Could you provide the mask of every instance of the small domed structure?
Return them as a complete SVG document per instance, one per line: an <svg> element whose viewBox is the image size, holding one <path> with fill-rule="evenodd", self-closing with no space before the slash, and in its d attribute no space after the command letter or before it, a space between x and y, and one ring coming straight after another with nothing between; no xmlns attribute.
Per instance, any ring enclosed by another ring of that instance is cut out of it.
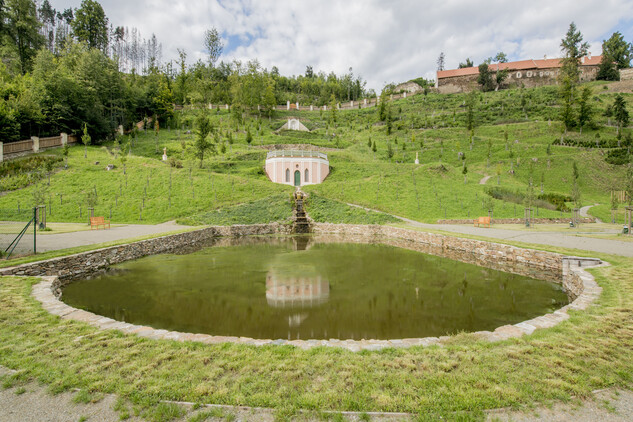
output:
<svg viewBox="0 0 633 422"><path fill-rule="evenodd" d="M265 165L266 173L272 182L294 186L301 186L322 183L329 173L329 162L326 154L317 151L293 150L280 150L268 152Z"/></svg>

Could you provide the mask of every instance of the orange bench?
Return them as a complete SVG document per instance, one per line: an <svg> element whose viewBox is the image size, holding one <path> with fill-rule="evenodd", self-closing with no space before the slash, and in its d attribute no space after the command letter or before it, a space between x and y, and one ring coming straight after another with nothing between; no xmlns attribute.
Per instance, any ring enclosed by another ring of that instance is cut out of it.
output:
<svg viewBox="0 0 633 422"><path fill-rule="evenodd" d="M475 226L482 227L480 226L486 227L490 227L491 221L491 217L487 216L489 217L479 217L479 218L474 220L474 226Z"/></svg>
<svg viewBox="0 0 633 422"><path fill-rule="evenodd" d="M105 220L104 216L100 216L98 217L90 217L90 221L91 229L92 231L93 227L97 227L97 231L99 228L99 226L103 226L104 230L105 229L107 224L107 228L110 228L110 220Z"/></svg>

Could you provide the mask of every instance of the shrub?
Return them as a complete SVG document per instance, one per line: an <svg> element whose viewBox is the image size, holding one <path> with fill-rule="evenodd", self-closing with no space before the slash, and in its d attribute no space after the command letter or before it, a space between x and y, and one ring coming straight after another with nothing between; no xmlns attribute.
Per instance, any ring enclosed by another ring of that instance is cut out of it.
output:
<svg viewBox="0 0 633 422"><path fill-rule="evenodd" d="M629 163L629 154L627 148L621 148L619 149L615 149L608 152L605 158L605 162L615 165L623 165Z"/></svg>

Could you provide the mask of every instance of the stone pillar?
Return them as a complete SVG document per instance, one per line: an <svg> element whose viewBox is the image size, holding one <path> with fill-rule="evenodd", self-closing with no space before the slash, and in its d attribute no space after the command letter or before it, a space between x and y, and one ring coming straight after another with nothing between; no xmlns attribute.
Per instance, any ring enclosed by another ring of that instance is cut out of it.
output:
<svg viewBox="0 0 633 422"><path fill-rule="evenodd" d="M213 108L213 107L212 103L209 103L207 107L208 107L209 110L212 110Z"/></svg>
<svg viewBox="0 0 633 422"><path fill-rule="evenodd" d="M327 111L327 105L324 105L323 108L324 111Z"/></svg>
<svg viewBox="0 0 633 422"><path fill-rule="evenodd" d="M257 108L257 110L260 111L260 106L258 103Z"/></svg>
<svg viewBox="0 0 633 422"><path fill-rule="evenodd" d="M340 110L340 103L337 103L337 110Z"/></svg>
<svg viewBox="0 0 633 422"><path fill-rule="evenodd" d="M62 146L65 146L68 142L68 135L65 133L60 133L61 140Z"/></svg>
<svg viewBox="0 0 633 422"><path fill-rule="evenodd" d="M405 90L403 93L404 97L402 98L407 98L407 93Z"/></svg>
<svg viewBox="0 0 633 422"><path fill-rule="evenodd" d="M287 104L287 110L290 110L290 103L288 99Z"/></svg>
<svg viewBox="0 0 633 422"><path fill-rule="evenodd" d="M367 105L367 100L365 97L364 101L364 105Z"/></svg>
<svg viewBox="0 0 633 422"><path fill-rule="evenodd" d="M3 142L0 141L0 162L3 162Z"/></svg>
<svg viewBox="0 0 633 422"><path fill-rule="evenodd" d="M33 152L35 153L39 152L39 137L33 136L31 138L33 142Z"/></svg>
<svg viewBox="0 0 633 422"><path fill-rule="evenodd" d="M350 107L353 108L354 106L354 101L352 101L354 100L350 101Z"/></svg>
<svg viewBox="0 0 633 422"><path fill-rule="evenodd" d="M299 105L298 101L297 103L296 101L296 108L298 112L300 110Z"/></svg>
<svg viewBox="0 0 633 422"><path fill-rule="evenodd" d="M313 111L313 105L310 105L310 111Z"/></svg>
<svg viewBox="0 0 633 422"><path fill-rule="evenodd" d="M225 109L228 110L229 109L229 105L227 104L225 104Z"/></svg>
<svg viewBox="0 0 633 422"><path fill-rule="evenodd" d="M119 125L118 127L118 131L119 135L123 136L124 134L124 129L122 125Z"/></svg>

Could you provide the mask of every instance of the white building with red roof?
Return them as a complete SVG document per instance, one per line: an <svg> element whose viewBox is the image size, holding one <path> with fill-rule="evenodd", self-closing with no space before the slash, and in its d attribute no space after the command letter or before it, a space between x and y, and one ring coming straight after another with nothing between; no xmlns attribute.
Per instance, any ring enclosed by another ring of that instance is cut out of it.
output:
<svg viewBox="0 0 633 422"><path fill-rule="evenodd" d="M494 73L500 70L508 70L508 75L504 82L506 86L517 86L532 87L556 84L561 65L561 59L557 58L551 59L534 59L503 63L489 64L489 70ZM476 88L479 71L477 66L457 69L437 71L436 87L440 93L448 93L469 92ZM580 69L580 77L581 81L595 80L602 56L593 56L589 55L581 58Z"/></svg>

